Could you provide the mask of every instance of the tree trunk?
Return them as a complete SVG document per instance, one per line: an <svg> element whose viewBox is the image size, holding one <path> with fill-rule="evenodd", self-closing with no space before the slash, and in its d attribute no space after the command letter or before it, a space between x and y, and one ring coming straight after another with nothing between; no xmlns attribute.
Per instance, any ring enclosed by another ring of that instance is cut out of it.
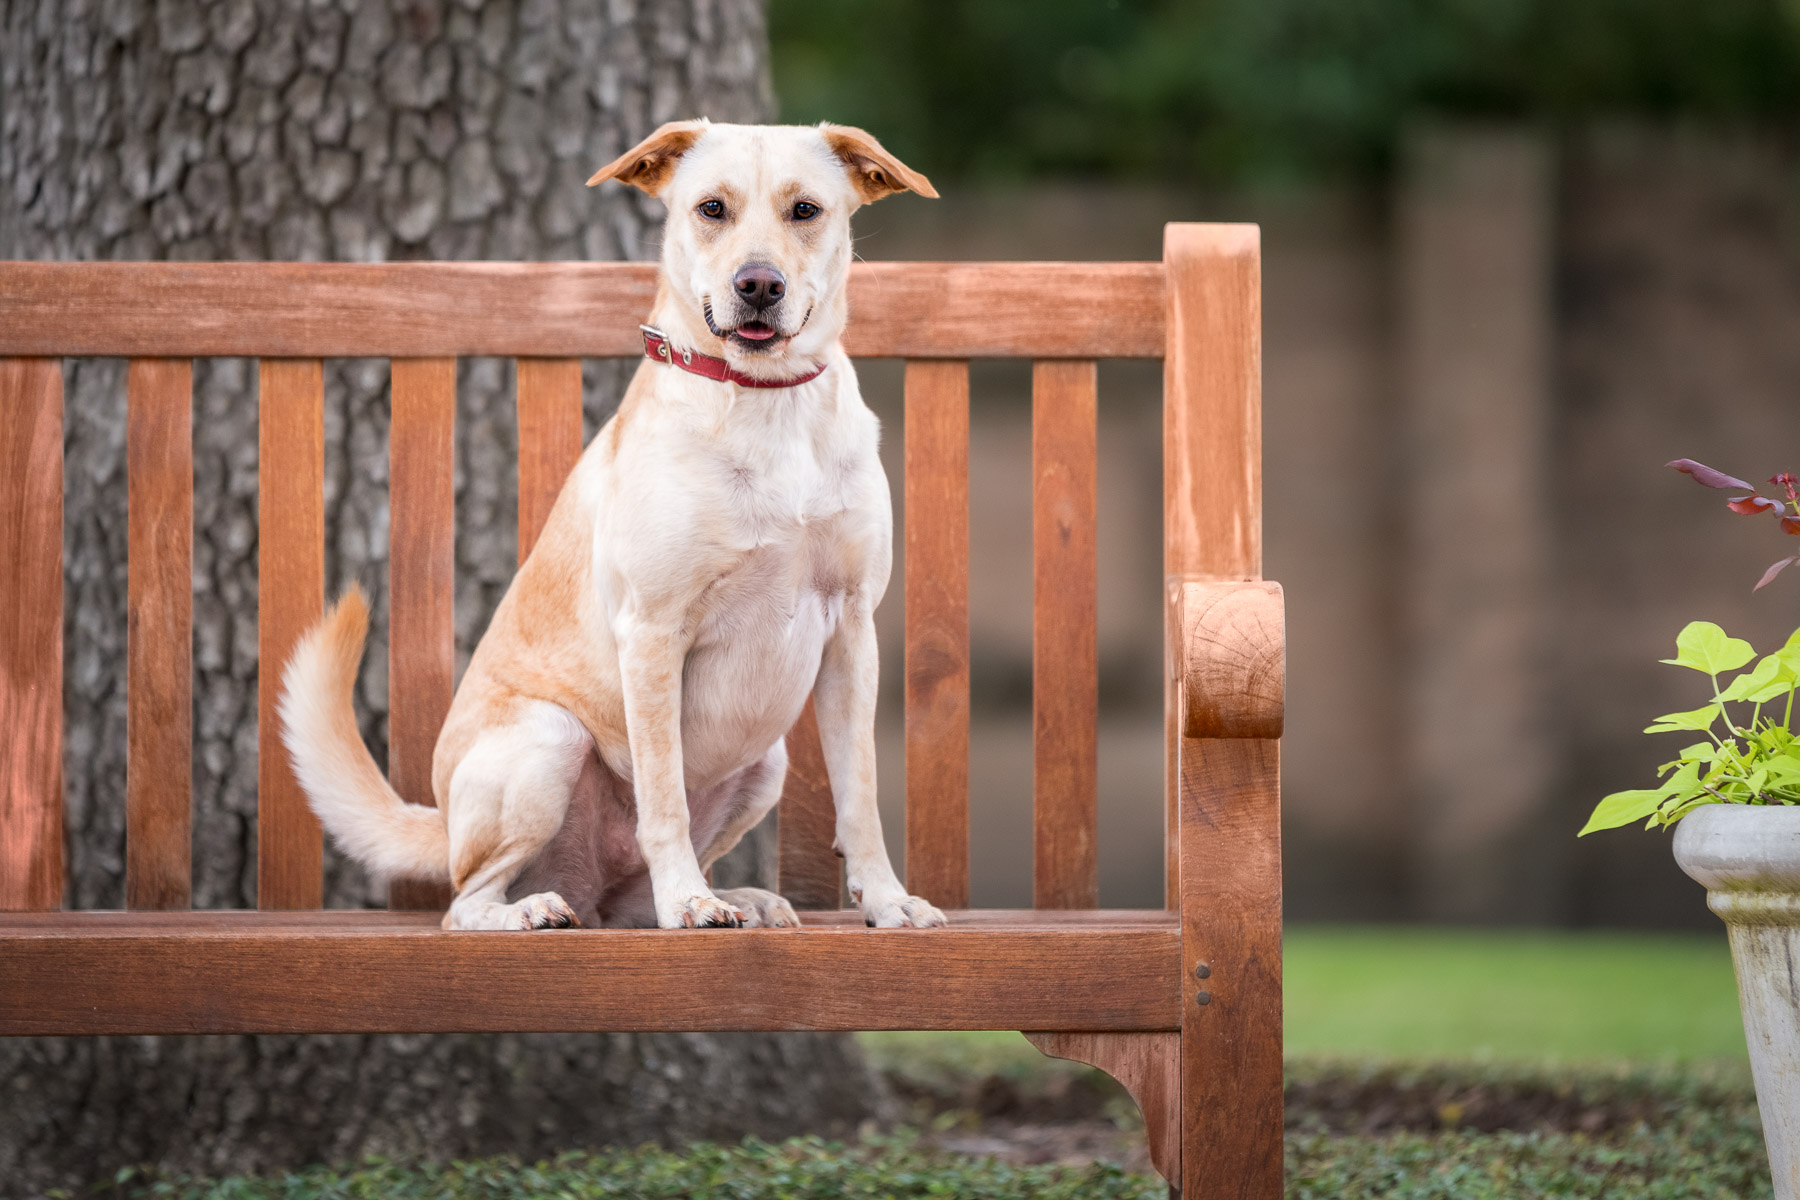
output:
<svg viewBox="0 0 1800 1200"><path fill-rule="evenodd" d="M763 12L756 0L614 3L219 0L0 0L0 259L612 259L653 255L661 207L626 189L585 190L585 177L663 120L692 115L755 121L770 113ZM661 1036L336 1037L17 1039L0 1042L0 1177L25 1190L81 1184L132 1161L220 1173L379 1153L445 1156L509 1150L529 1157L577 1144L797 1131L852 1122L868 1114L871 1081L845 1038ZM210 359L195 370L195 713L193 898L197 908L255 906L257 434L253 362ZM66 383L66 905L83 908L123 906L126 585L123 363L71 362ZM331 362L326 377L328 587L360 580L375 601L375 620L360 688L364 733L381 760L386 736L387 364L379 359ZM511 363L485 359L461 365L457 422L457 631L460 662L482 632L516 562L516 476ZM328 853L325 892L330 906L381 905L385 898L354 865ZM613 409L631 364L592 363L585 374L589 434ZM773 856L764 830L722 872L744 882Z"/></svg>

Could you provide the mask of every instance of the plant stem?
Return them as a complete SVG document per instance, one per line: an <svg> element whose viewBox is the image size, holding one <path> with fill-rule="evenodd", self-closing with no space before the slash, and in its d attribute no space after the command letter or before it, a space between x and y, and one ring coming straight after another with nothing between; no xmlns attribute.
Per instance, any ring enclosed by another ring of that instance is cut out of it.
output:
<svg viewBox="0 0 1800 1200"><path fill-rule="evenodd" d="M1723 699L1717 673L1713 672L1708 674L1713 686L1715 702L1719 708L1720 715L1727 727L1734 737L1744 736L1738 728L1733 724L1726 707L1726 703Z"/></svg>

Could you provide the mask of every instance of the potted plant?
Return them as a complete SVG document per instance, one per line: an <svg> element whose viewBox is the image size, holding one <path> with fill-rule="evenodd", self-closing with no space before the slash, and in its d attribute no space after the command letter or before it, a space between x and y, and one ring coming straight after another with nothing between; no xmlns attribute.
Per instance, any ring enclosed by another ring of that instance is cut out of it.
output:
<svg viewBox="0 0 1800 1200"><path fill-rule="evenodd" d="M1759 657L1748 642L1730 637L1716 623L1692 622L1677 637L1677 656L1664 662L1699 672L1710 680L1711 700L1697 709L1660 716L1645 732L1678 733L1694 740L1660 769L1658 786L1615 793L1602 799L1580 834L1642 821L1647 828L1676 826L1672 850L1681 869L1708 889L1708 905L1728 926L1744 1024L1776 1196L1782 1200L1800 1200L1800 741L1793 728L1796 692L1800 687L1800 629L1772 653ZM1769 497L1745 482L1686 459L1668 464L1706 486L1742 492L1727 502L1736 514L1773 516L1786 534L1800 536L1800 489L1793 473L1778 474L1770 481L1782 494ZM1755 586L1762 589L1800 557L1797 553L1773 563Z"/></svg>

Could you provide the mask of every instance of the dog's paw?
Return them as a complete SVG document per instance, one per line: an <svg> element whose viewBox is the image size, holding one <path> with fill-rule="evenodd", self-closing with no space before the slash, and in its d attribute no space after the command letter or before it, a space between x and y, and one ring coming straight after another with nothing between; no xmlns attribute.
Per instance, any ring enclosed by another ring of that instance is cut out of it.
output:
<svg viewBox="0 0 1800 1200"><path fill-rule="evenodd" d="M778 894L761 889L748 887L718 891L717 896L744 913L746 928L798 928L801 923L789 902Z"/></svg>
<svg viewBox="0 0 1800 1200"><path fill-rule="evenodd" d="M571 907L555 892L543 892L528 896L509 906L513 911L510 927L527 930L580 927L580 922Z"/></svg>
<svg viewBox="0 0 1800 1200"><path fill-rule="evenodd" d="M737 928L747 924L746 915L731 904L709 893L699 893L678 902L667 911L659 911L659 924L664 928L702 928L706 927Z"/></svg>
<svg viewBox="0 0 1800 1200"><path fill-rule="evenodd" d="M948 921L943 912L922 898L915 896L901 896L887 902L865 905L863 911L866 925L878 928L927 928L948 926Z"/></svg>

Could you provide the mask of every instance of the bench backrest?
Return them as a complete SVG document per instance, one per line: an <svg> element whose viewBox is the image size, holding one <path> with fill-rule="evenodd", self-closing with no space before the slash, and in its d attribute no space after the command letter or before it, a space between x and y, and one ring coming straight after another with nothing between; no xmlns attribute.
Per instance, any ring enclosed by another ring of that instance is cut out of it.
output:
<svg viewBox="0 0 1800 1200"><path fill-rule="evenodd" d="M324 599L323 358L391 358L390 774L403 797L429 805L431 751L451 697L454 658L452 441L458 356L517 358L519 554L526 554L581 447L581 358L637 356L656 271L648 264L0 263L0 910L55 910L63 898L62 743L62 357L129 357L127 906L139 909L187 908L190 872L192 513L191 359L213 355L259 358L259 661L281 663ZM906 359L904 455L905 552L906 866L909 887L948 908L968 904L968 359L1027 356L1033 369L1034 896L1038 908L1093 908L1097 901L1096 359L1164 357L1164 561L1172 598L1181 580L1260 578L1260 266L1254 226L1169 225L1162 263L871 263L852 267L850 353ZM316 909L322 902L322 835L291 773L273 721L279 671L259 672L258 905L265 909ZM780 821L782 889L802 907L836 907L840 865L831 850L833 814L810 711L790 739L793 765ZM444 901L432 888L395 888L394 905L428 907ZM1167 695L1171 790L1178 700L1171 672Z"/></svg>

